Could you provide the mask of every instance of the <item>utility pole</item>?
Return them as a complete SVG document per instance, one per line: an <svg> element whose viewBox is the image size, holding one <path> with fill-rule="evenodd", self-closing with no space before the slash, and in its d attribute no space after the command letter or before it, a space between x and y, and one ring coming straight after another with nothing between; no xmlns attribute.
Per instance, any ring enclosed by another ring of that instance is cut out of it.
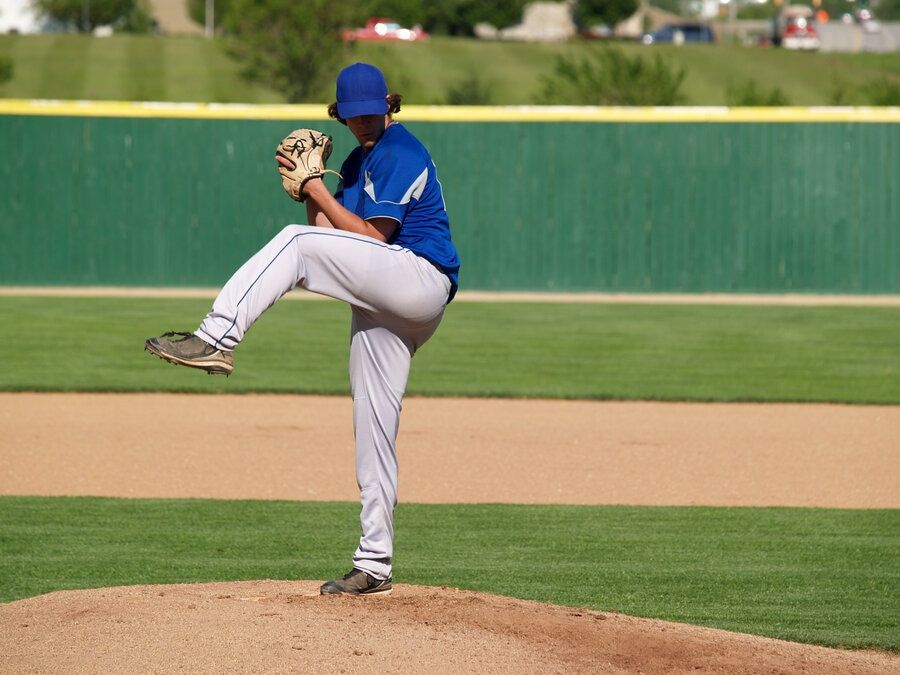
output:
<svg viewBox="0 0 900 675"><path fill-rule="evenodd" d="M737 33L737 24L738 0L730 0L728 10L729 10L728 15L729 26L732 42L737 43L741 42Z"/></svg>
<svg viewBox="0 0 900 675"><path fill-rule="evenodd" d="M215 27L215 0L206 0L205 9L205 29L206 37L210 39L214 37Z"/></svg>

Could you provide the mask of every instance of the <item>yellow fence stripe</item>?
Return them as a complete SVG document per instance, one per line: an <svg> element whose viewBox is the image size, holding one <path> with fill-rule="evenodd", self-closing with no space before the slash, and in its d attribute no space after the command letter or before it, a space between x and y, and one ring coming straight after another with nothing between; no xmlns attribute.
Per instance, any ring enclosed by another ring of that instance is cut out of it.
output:
<svg viewBox="0 0 900 675"><path fill-rule="evenodd" d="M716 122L729 123L752 122L756 123L865 122L900 123L900 107L786 107L764 108L692 107L638 107L546 106L426 106L404 105L397 119L411 121L471 122L618 122L643 123ZM2 99L0 103L0 115L107 117L287 120L327 120L326 104L265 105L105 101L81 101Z"/></svg>

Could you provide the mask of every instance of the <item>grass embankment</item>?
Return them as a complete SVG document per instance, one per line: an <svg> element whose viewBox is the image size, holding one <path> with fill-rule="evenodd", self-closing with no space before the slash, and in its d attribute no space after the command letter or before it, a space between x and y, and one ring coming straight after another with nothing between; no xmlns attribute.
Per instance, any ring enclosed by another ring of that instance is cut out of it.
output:
<svg viewBox="0 0 900 675"><path fill-rule="evenodd" d="M241 77L241 65L225 53L222 40L120 35L100 39L75 35L0 36L0 55L13 59L14 79L0 87L0 97L15 98L270 103L285 102L283 95L263 82L251 83ZM739 86L752 79L765 91L779 87L792 105L831 105L839 93L841 105L869 104L860 86L885 77L900 84L900 53L874 54L798 53L784 50L724 45L647 46L631 43L616 44L630 54L661 54L668 65L687 70L683 90L686 105L725 105L729 86ZM420 104L446 104L449 91L475 81L490 91L489 105L533 104L543 87L541 78L552 74L555 55L577 56L602 47L598 43L538 44L487 42L474 39L437 37L423 44L393 44L361 43L346 52L345 61L366 60L381 66L387 74L393 89L404 94L406 102ZM313 99L325 104L333 99L333 86L327 85Z"/></svg>

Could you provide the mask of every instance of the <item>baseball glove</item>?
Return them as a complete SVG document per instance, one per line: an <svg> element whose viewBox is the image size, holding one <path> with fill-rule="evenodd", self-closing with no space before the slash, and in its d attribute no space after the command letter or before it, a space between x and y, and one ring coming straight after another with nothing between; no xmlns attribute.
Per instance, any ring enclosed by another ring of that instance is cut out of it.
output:
<svg viewBox="0 0 900 675"><path fill-rule="evenodd" d="M332 151L332 141L329 136L316 130L302 128L293 131L280 142L276 150L276 158L278 162L278 171L281 176L283 188L291 198L299 202L304 202L303 187L312 178L320 178L326 173L340 174L334 171L326 169L326 163Z"/></svg>

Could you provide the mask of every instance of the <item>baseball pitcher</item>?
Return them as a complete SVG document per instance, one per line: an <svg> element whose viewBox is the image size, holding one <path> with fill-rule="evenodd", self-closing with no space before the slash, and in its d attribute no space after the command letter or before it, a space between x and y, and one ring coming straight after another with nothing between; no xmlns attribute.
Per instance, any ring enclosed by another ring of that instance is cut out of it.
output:
<svg viewBox="0 0 900 675"><path fill-rule="evenodd" d="M322 180L331 150L331 139L318 131L298 128L277 146L275 157L283 187L292 199L305 204L309 225L288 225L239 269L224 286L207 315L194 333L169 333L146 340L145 349L171 363L198 368L212 374L230 374L234 368L233 353L255 321L282 296L296 286L346 302L352 310L349 368L353 405L357 474L361 503L361 535L350 573L321 585L321 594L380 594L392 591L393 514L397 501L397 467L396 444L400 413L413 354L433 335L458 287L459 258L451 238L448 217L434 162L421 142L391 116L400 110L401 96L389 93L382 73L372 65L357 62L339 72L336 85L336 102L329 106L329 115L348 127L358 144L341 165L339 186L333 196Z"/></svg>

